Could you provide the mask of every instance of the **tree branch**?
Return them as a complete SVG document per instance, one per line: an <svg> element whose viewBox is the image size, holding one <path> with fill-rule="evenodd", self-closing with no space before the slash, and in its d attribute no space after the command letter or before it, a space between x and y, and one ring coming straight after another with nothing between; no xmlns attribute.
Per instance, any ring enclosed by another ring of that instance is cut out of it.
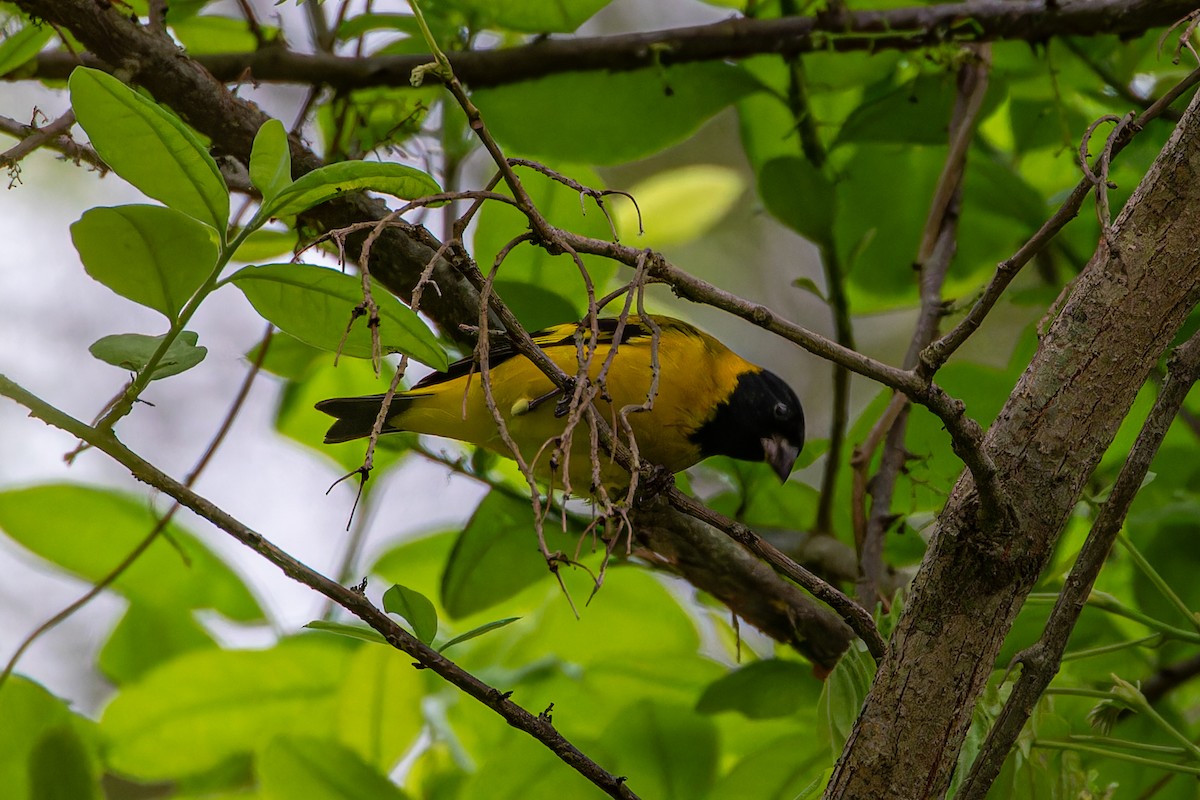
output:
<svg viewBox="0 0 1200 800"><path fill-rule="evenodd" d="M893 639L826 792L827 797L909 798L942 795L950 781L976 703L1004 637L1038 577L1089 476L1112 439L1156 361L1200 299L1200 98L1194 98L1179 125L1086 267L984 442L1014 508L1012 520L985 520L977 512L970 480L962 477L947 502Z"/></svg>
<svg viewBox="0 0 1200 800"><path fill-rule="evenodd" d="M1021 674L956 797L962 800L983 800L1041 696L1059 670L1063 653L1087 598L1129 511L1131 505L1166 434L1192 386L1200 377L1200 334L1195 334L1171 356L1167 378L1079 554L1037 643L1017 654L1013 661L1022 665Z"/></svg>
<svg viewBox="0 0 1200 800"><path fill-rule="evenodd" d="M449 53L450 62L458 79L475 88L503 85L565 72L606 70L622 71L688 62L733 59L768 53L793 55L805 52L911 50L949 44L1010 40L1037 42L1056 36L1128 35L1171 24L1195 8L1193 0L1079 0L1052 4L1042 0L971 0L966 2L774 19L737 18L707 25L604 37L549 38L513 48ZM327 85L341 90L377 86L408 87L412 69L430 62L428 55L357 58L295 53L278 44L247 53L200 55L196 60L222 82L232 83L250 76L256 81ZM38 56L35 71L12 74L18 79L63 80L79 60L61 53L44 53ZM110 64L118 64L102 52L93 50Z"/></svg>
<svg viewBox="0 0 1200 800"><path fill-rule="evenodd" d="M304 565L214 504L164 473L127 448L110 432L100 431L60 411L0 374L0 396L8 397L29 409L32 415L87 442L128 469L134 478L162 492L208 521L279 568L285 575L321 593L374 628L394 647L413 657L421 664L497 713L510 725L537 739L566 763L611 797L633 800L637 797L625 784L624 779L610 774L586 756L560 734L546 716L532 714L508 699L508 694L486 684L416 638L377 608L363 595L341 585Z"/></svg>

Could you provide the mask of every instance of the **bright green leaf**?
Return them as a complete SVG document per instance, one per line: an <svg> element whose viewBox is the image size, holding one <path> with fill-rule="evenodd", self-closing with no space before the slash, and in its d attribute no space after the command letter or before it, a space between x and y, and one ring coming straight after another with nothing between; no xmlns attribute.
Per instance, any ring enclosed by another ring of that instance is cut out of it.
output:
<svg viewBox="0 0 1200 800"><path fill-rule="evenodd" d="M251 182L262 194L264 204L269 204L292 183L291 172L291 160L288 136L283 124L277 119L272 118L261 126L254 140L249 167Z"/></svg>
<svg viewBox="0 0 1200 800"><path fill-rule="evenodd" d="M823 685L812 673L810 668L798 662L771 659L751 663L724 676L707 687L697 703L697 710L705 714L736 711L751 719L766 719L788 716L803 708L816 706Z"/></svg>
<svg viewBox="0 0 1200 800"><path fill-rule="evenodd" d="M292 381L302 380L309 372L317 360L326 357L325 351L313 347L285 333L277 331L272 335L265 357L262 361L262 369L271 374ZM244 356L249 363L258 362L259 346L257 345Z"/></svg>
<svg viewBox="0 0 1200 800"><path fill-rule="evenodd" d="M627 189L636 200L636 204L618 196L606 198L614 207L613 213L617 229L625 241L637 241L637 245L658 248L687 243L709 232L732 208L745 191L745 184L739 172L727 167L702 164L682 167L658 173L638 184ZM644 238L638 238L639 222L645 231Z"/></svg>
<svg viewBox="0 0 1200 800"><path fill-rule="evenodd" d="M166 335L152 336L141 334L116 334L103 337L89 346L89 351L95 358L125 370L139 372L146 367ZM155 367L152 379L157 380L181 373L199 364L207 354L207 347L197 346L198 336L193 332L183 331L171 344Z"/></svg>
<svg viewBox="0 0 1200 800"><path fill-rule="evenodd" d="M29 488L0 492L0 529L26 549L93 584L115 568L155 526L158 516L145 498L73 484L46 484ZM158 608L211 608L234 620L246 622L263 619L261 609L241 579L210 550L178 524L172 523L166 529L168 537L160 536L140 557L113 582L112 587L135 602Z"/></svg>
<svg viewBox="0 0 1200 800"><path fill-rule="evenodd" d="M437 613L431 601L421 593L399 584L395 584L384 593L383 606L385 611L400 616L410 624L416 637L426 644L430 644L436 635L438 627Z"/></svg>
<svg viewBox="0 0 1200 800"><path fill-rule="evenodd" d="M258 216L265 218L294 215L348 192L366 190L387 194L403 199L412 199L437 193L442 190L433 178L417 169L402 164L359 161L347 161L324 166L302 176L281 192L269 203L263 205Z"/></svg>
<svg viewBox="0 0 1200 800"><path fill-rule="evenodd" d="M173 780L213 768L235 755L254 752L275 735L325 736L334 734L337 696L351 650L334 637L307 637L285 640L270 649L250 651L206 650L186 654L154 670L143 681L122 690L105 709L100 726L109 743L108 757L111 768L142 780Z"/></svg>
<svg viewBox="0 0 1200 800"><path fill-rule="evenodd" d="M451 639L437 648L437 652L444 652L451 647L457 644L476 638L492 631L506 626L514 622L518 621L521 617L509 617L484 624Z"/></svg>
<svg viewBox="0 0 1200 800"><path fill-rule="evenodd" d="M528 736L506 729L498 739L479 752L483 763L463 780L457 792L450 796L463 799L512 800L592 800L603 795L576 771L568 768L547 748ZM608 749L593 742L572 737L572 743L582 749L591 758L605 767L612 769L613 758ZM655 797L644 792L639 784L630 783L642 798ZM432 795L445 800L446 794Z"/></svg>
<svg viewBox="0 0 1200 800"><path fill-rule="evenodd" d="M263 800L293 800L302 796L306 800L404 800L405 794L388 780L386 776L366 763L354 752L332 740L294 736L278 737L269 743L258 760L257 769Z"/></svg>
<svg viewBox="0 0 1200 800"><path fill-rule="evenodd" d="M420 38L422 34L416 18L410 14L384 13L364 13L360 14L349 15L337 28L336 35L339 40L346 41L373 31L384 30L402 33L409 37Z"/></svg>
<svg viewBox="0 0 1200 800"><path fill-rule="evenodd" d="M15 71L36 56L54 35L54 30L49 24L41 23L36 24L23 17L21 27L0 41L0 75Z"/></svg>
<svg viewBox="0 0 1200 800"><path fill-rule="evenodd" d="M260 47L259 35L269 43L278 36L279 28L258 22L258 36L252 31L244 18L223 17L205 14L171 22L171 29L189 55L193 57L217 53L252 53Z"/></svg>
<svg viewBox="0 0 1200 800"><path fill-rule="evenodd" d="M759 84L743 69L721 62L694 62L661 68L618 72L566 73L474 92L473 97L489 127L500 143L516 153L552 160L603 165L617 164L644 157L685 139L720 110L759 88ZM554 108L553 116L529 112L536 108Z"/></svg>
<svg viewBox="0 0 1200 800"><path fill-rule="evenodd" d="M807 277L803 277L797 279L792 282L793 286L800 288L812 294L825 302L829 302L813 278Z"/></svg>
<svg viewBox="0 0 1200 800"><path fill-rule="evenodd" d="M69 80L72 106L79 123L102 158L115 172L147 195L212 227L223 235L229 218L229 196L225 183L215 162L193 132L172 113L134 91L117 79L98 70L77 66Z"/></svg>
<svg viewBox="0 0 1200 800"><path fill-rule="evenodd" d="M276 230L260 229L253 232L240 244L230 261L244 263L258 263L291 254L295 251L299 236L295 230Z"/></svg>
<svg viewBox="0 0 1200 800"><path fill-rule="evenodd" d="M186 304L213 271L218 257L218 246L211 228L174 209L147 205L127 206L90 208L71 228L72 239L88 274L120 295L162 313L170 320L175 321Z"/></svg>
<svg viewBox="0 0 1200 800"><path fill-rule="evenodd" d="M335 270L304 264L275 264L245 267L228 279L241 290L260 314L281 329L304 342L331 351L338 351L351 357L368 358L372 355L371 335L365 316L358 318L347 336L345 331L355 318L352 313L363 301L361 279ZM372 294L380 315L378 331L384 353L400 352L437 369L445 369L448 363L445 353L432 333L412 310L402 304L384 288L375 283Z"/></svg>
<svg viewBox="0 0 1200 800"><path fill-rule="evenodd" d="M379 644L388 645L387 640L379 633L370 627L363 625L341 623L324 620L314 620L304 624L305 628L334 634L358 640Z"/></svg>

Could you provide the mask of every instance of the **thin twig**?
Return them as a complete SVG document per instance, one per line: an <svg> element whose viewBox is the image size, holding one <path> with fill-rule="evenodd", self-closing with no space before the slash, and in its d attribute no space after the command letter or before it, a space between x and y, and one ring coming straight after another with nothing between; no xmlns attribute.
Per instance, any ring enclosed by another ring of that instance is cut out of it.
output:
<svg viewBox="0 0 1200 800"><path fill-rule="evenodd" d="M947 156L935 187L914 265L919 271L920 309L904 362L906 369L917 367L919 353L935 338L944 309L942 287L957 248L959 210L969 148L987 90L991 63L990 45L980 45L972 49L972 58L958 70L956 99L949 126L949 144ZM897 480L909 456L905 445L908 414L904 409L897 413L887 437L878 472L869 482L871 510L862 534L860 549L860 573L857 589L859 602L871 608L877 600L888 601L879 591L884 572L883 553L886 533L893 519L892 501ZM865 470L870 461L870 451L866 451L860 465ZM868 487L865 477L856 477L856 486Z"/></svg>
<svg viewBox="0 0 1200 800"><path fill-rule="evenodd" d="M609 796L626 800L636 800L636 796L625 784L624 780L604 770L563 737L545 717L532 714L511 701L506 694L486 684L416 638L360 594L309 568L212 503L161 471L122 444L110 431L95 429L64 413L0 374L0 396L6 396L29 409L33 416L84 440L128 469L135 478L166 494L207 520L279 568L289 577L325 595L378 631L394 647L412 656L423 666L493 710L510 725L534 737Z"/></svg>

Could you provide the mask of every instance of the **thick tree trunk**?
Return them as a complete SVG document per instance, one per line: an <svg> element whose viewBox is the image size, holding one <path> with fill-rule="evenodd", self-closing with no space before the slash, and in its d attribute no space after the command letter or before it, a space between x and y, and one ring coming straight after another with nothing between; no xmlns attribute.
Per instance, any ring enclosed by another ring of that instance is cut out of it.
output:
<svg viewBox="0 0 1200 800"><path fill-rule="evenodd" d="M1014 617L1037 579L1074 504L1152 368L1200 297L1200 103L1194 99L1177 129L1082 274L985 441L1013 513L990 525L982 520L998 516L978 514L979 502L969 475L961 478L949 499L898 628L827 791L826 798L942 798L948 787L975 705Z"/></svg>

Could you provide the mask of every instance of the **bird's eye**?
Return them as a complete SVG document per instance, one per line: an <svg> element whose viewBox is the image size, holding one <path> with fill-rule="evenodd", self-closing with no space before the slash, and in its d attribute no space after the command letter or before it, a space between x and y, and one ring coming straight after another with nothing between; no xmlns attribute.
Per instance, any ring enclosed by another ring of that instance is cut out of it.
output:
<svg viewBox="0 0 1200 800"><path fill-rule="evenodd" d="M773 410L775 418L779 420L785 420L789 415L790 410L787 404L783 402L780 402L775 405Z"/></svg>

